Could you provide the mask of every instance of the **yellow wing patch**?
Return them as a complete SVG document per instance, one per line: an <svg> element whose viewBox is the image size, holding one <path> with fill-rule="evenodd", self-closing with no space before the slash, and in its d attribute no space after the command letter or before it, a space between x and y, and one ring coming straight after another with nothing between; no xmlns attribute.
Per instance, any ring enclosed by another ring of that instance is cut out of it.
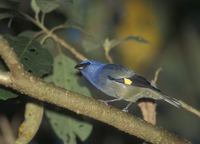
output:
<svg viewBox="0 0 200 144"><path fill-rule="evenodd" d="M124 84L129 85L130 85L134 82L132 80L125 78L124 79Z"/></svg>

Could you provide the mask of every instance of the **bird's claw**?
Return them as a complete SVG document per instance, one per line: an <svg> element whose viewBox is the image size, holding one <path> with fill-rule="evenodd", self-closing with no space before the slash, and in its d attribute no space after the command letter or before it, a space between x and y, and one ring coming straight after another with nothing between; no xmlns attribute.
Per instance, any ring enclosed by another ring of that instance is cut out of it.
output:
<svg viewBox="0 0 200 144"><path fill-rule="evenodd" d="M123 112L128 112L128 109L122 109Z"/></svg>
<svg viewBox="0 0 200 144"><path fill-rule="evenodd" d="M109 105L107 101L99 99L99 101L103 103L108 106Z"/></svg>

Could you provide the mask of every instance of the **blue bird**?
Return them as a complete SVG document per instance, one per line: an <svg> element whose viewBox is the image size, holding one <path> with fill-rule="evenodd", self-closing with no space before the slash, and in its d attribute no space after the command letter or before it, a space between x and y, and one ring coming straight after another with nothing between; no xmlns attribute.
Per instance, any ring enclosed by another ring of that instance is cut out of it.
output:
<svg viewBox="0 0 200 144"><path fill-rule="evenodd" d="M131 103L136 102L140 99L143 98L148 98L156 100L163 100L171 104L176 107L180 107L180 105L179 101L174 98L166 96L167 95L162 94L160 90L152 85L151 84L150 82L140 75L135 73L135 72L121 65L113 64L107 64L92 60L85 60L75 66L75 68L79 70L84 77L95 87L104 93L110 96L115 98L116 99L105 101L107 102L111 102L120 100L124 100L130 102L124 110L127 110Z"/></svg>

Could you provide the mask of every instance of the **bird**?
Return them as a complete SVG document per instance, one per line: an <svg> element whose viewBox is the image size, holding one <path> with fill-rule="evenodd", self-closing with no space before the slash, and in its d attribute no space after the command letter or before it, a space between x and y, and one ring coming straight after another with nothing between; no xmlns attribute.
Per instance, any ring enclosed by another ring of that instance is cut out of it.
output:
<svg viewBox="0 0 200 144"><path fill-rule="evenodd" d="M121 65L117 64L104 63L99 61L93 60L83 60L78 64L74 67L79 70L82 75L96 88L107 95L112 97L115 99L105 101L108 102L112 102L122 100L129 102L129 103L123 110L127 110L132 103L134 103L143 98L146 98L156 100L162 100L174 106L180 108L181 104L178 100L172 97L170 97L162 93L161 90L154 86L145 78L139 74L136 73L132 70L125 67Z"/></svg>

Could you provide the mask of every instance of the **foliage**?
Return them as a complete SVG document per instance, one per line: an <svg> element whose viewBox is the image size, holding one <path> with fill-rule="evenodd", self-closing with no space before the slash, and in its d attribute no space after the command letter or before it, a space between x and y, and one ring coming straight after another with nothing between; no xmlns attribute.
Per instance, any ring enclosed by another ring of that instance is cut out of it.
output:
<svg viewBox="0 0 200 144"><path fill-rule="evenodd" d="M32 8L36 13L40 13L38 12L41 11L44 13L48 13L54 10L58 7L59 7L60 3L60 0L32 0L31 3Z"/></svg>
<svg viewBox="0 0 200 144"><path fill-rule="evenodd" d="M46 114L53 129L58 137L62 140L64 144L76 144L76 135L81 141L85 141L88 137L90 134L92 129L92 125L83 121L78 120L57 112L52 111L48 110L46 113Z"/></svg>
<svg viewBox="0 0 200 144"><path fill-rule="evenodd" d="M73 66L76 65L76 61L69 57L62 49L56 42L51 40L47 38L45 34L39 34L39 32L27 31L23 31L16 37L9 35L5 35L5 37L13 48L18 56L25 69L36 76L43 78L47 81L64 88L83 94L87 96L91 96L90 90L84 86L79 83L79 76L76 75L76 71ZM52 127L55 133L64 143L71 144L76 144L76 137L78 137L81 141L85 141L92 131L92 125L88 123L83 121L77 120L66 114L61 113L55 110L46 110L45 112ZM35 22L44 26L42 22L44 19L45 14L49 13L61 6L62 0L53 0L49 1L45 0L32 0L30 5L35 14ZM10 1L0 2L3 4L0 7L4 9L0 16L0 19L12 18L17 15L23 18L23 13L17 11L17 7L13 8L10 4L9 6ZM0 91L1 94L0 99L5 100L17 97L17 94L9 90L1 88ZM63 23L64 28L73 27L77 29L82 30L81 28L74 25ZM73 6L73 2L66 0L65 3L69 5ZM0 66L3 70L7 70L3 62ZM14 2L15 6L19 4L19 2ZM40 16L43 15L43 17Z"/></svg>
<svg viewBox="0 0 200 144"><path fill-rule="evenodd" d="M37 76L41 77L45 75L50 73L52 68L53 60L52 56L51 55L48 50L43 48L41 44L36 41L32 39L30 39L26 37L18 36L20 37L5 36L11 46L12 47L13 47L21 62L24 66L25 69L29 72Z"/></svg>
<svg viewBox="0 0 200 144"><path fill-rule="evenodd" d="M82 121L76 120L68 116L61 113L57 113L52 111L53 110L49 110L45 112L53 129L58 136L58 137L62 139L65 144L76 144L76 136L77 136L83 141L88 137L92 130L92 125ZM74 65L76 65L76 62L72 59L66 56L62 53L60 52L55 58L54 62L54 66L53 75L49 76L50 77L45 78L46 81L51 82L59 86L82 94L87 96L91 96L90 92L89 91L86 87L81 86L77 83L78 81L78 77L74 68Z"/></svg>
<svg viewBox="0 0 200 144"><path fill-rule="evenodd" d="M0 3L0 20L11 18L12 18L17 15L16 14L15 11L16 13L16 11L19 7L19 3L18 1L8 0L1 0Z"/></svg>
<svg viewBox="0 0 200 144"><path fill-rule="evenodd" d="M19 59L24 66L24 67L27 71L32 73L37 76L41 77L45 75L50 73L52 67L53 61L52 57L48 51L49 50L44 49L38 42L32 39L30 39L26 37L18 36L20 37L14 37L7 35L3 36L8 40L9 43L13 48L17 55L18 55ZM17 97L18 94L14 92L1 87L0 92L1 93L0 98L2 100L6 100L8 99ZM5 64L1 62L1 66L0 67L4 70L6 70Z"/></svg>

